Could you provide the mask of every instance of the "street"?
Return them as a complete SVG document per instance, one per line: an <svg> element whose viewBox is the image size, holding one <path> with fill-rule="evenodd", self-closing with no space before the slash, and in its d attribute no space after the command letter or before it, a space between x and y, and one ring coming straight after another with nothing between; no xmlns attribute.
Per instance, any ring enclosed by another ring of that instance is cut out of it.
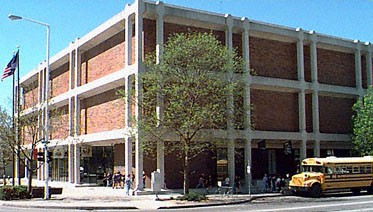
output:
<svg viewBox="0 0 373 212"><path fill-rule="evenodd" d="M238 211L274 212L297 211L307 212L334 211L353 211L362 211L373 212L373 195L368 195L364 193L360 195L356 196L349 193L343 193L341 194L335 194L329 195L319 198L312 198L293 196L270 197L266 198L259 198L249 203L234 205L229 205L209 207L186 208L174 209L164 209L158 211L208 211L215 212ZM0 208L0 212L34 212L75 211L82 211L84 210L70 209L63 210L59 209L27 208L4 207ZM119 210L88 210L91 211L99 211L110 212ZM124 211L140 211L138 210L121 210Z"/></svg>
<svg viewBox="0 0 373 212"><path fill-rule="evenodd" d="M336 195L330 195L320 198L310 198L294 196L288 196L269 198L262 198L258 199L246 204L236 205L230 205L219 207L204 208L203 211L225 212L228 211L245 211L268 212L303 211L301 212L328 211L368 211L373 212L373 200L372 195L364 195L354 196L351 194L338 194ZM192 210L198 210L197 208Z"/></svg>

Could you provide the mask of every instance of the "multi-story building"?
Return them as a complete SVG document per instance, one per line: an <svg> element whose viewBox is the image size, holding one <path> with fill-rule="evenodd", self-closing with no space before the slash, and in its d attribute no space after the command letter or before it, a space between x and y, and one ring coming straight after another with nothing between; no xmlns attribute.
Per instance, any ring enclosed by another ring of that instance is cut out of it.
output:
<svg viewBox="0 0 373 212"><path fill-rule="evenodd" d="M352 106L356 100L372 82L372 44L343 39L308 31L264 23L226 14L219 14L170 5L140 0L136 0L133 4L125 6L124 10L81 38L77 39L60 52L52 57L50 64L50 107L59 111L57 119L61 122L58 128L53 128L53 120L50 135L51 147L56 153L50 168L51 178L56 181L63 181L74 184L85 183L99 183L104 173L118 170L128 173L134 172L137 185L142 186L142 171L148 176L153 171L159 169L162 178L170 188L182 187L181 162L172 155L165 155L160 144L156 158L145 158L138 135L132 136L134 131L130 124L132 116L137 117L141 112L136 104L128 99L122 99L116 93L118 89L139 91L139 85L136 80L138 73L144 70L143 58L145 54L156 51L158 55L162 53L159 49L171 34L190 31L211 32L224 44L230 48L235 48L247 63L246 69L253 69L256 75L243 75L245 84L244 96L230 101L240 101L240 105L252 105L254 109L227 121L228 125L238 120L246 124L237 128L231 127L215 132L215 137L224 143L216 150L203 154L192 162L192 174L191 185L197 184L199 174L210 176L212 183L224 176L232 178L238 175L246 186L250 178L259 180L265 173L282 175L295 172L298 160L312 156L321 157L329 155L344 156L351 155L352 144L350 139ZM24 94L23 111L33 112L29 109L33 104L41 105L45 92L45 62L21 78L21 84L30 86ZM39 170L37 179L44 179L43 172ZM247 166L251 166L251 173L247 174ZM32 96L37 96L37 101L32 101Z"/></svg>

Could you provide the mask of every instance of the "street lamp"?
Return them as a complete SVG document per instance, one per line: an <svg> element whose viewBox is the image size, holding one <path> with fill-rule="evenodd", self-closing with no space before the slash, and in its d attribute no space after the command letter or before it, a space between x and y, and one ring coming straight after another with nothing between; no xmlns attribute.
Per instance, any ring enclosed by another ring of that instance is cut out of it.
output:
<svg viewBox="0 0 373 212"><path fill-rule="evenodd" d="M11 21L18 20L23 20L38 24L46 27L46 64L45 85L45 93L44 97L45 105L45 116L44 137L44 145L45 149L44 151L45 156L44 154L45 178L45 182L44 197L45 199L49 199L49 187L48 183L49 179L49 171L48 154L49 132L49 113L48 108L49 86L49 78L50 66L49 62L50 48L50 25L47 24L42 22L20 16L10 14L8 17Z"/></svg>

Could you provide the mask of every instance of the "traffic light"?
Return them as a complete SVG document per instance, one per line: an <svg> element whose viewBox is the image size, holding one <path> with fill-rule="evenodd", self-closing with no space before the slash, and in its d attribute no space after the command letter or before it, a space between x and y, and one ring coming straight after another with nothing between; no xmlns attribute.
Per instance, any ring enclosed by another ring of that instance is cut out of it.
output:
<svg viewBox="0 0 373 212"><path fill-rule="evenodd" d="M37 152L37 160L40 161L44 161L44 152Z"/></svg>
<svg viewBox="0 0 373 212"><path fill-rule="evenodd" d="M52 161L53 160L52 153L53 152L48 151L47 161L48 163Z"/></svg>

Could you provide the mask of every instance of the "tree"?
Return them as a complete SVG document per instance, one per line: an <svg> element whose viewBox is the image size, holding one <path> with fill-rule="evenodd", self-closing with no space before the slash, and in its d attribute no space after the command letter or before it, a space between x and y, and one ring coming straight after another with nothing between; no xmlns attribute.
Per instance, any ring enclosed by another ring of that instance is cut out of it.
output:
<svg viewBox="0 0 373 212"><path fill-rule="evenodd" d="M367 93L363 97L358 99L356 103L352 106L355 113L352 118L353 124L353 143L357 151L362 155L373 155L373 88L372 86L367 89Z"/></svg>
<svg viewBox="0 0 373 212"><path fill-rule="evenodd" d="M15 130L13 130L13 119L8 115L5 122L1 120L1 128L5 133L1 132L1 140L5 142L4 147L13 154L20 158L20 163L26 168L28 175L28 183L27 188L30 193L32 189L32 180L36 170L40 168L42 164L37 164L36 154L40 144L43 140L42 137L44 133L44 129L42 117L44 113L43 108L38 106L38 90L37 83L32 83L29 85L23 85L24 97L24 107L25 111L18 116L15 117ZM49 128L49 132L53 132L53 129L61 129L60 124L65 120L58 120L59 114L56 108L50 108L49 113L51 115L50 119L53 124L53 128ZM16 143L18 139L19 143Z"/></svg>
<svg viewBox="0 0 373 212"><path fill-rule="evenodd" d="M147 71L140 73L139 81L143 88L140 105L142 112L141 117L137 124L140 133L140 137L143 141L145 154L153 152L156 148L157 142L164 142L166 154L172 152L176 153L183 165L183 183L184 195L189 192L190 161L202 152L207 151L213 145L208 135L208 129L227 129L226 122L228 114L227 109L227 99L231 96L233 101L233 91L239 83L233 79L234 73L243 71L243 59L234 51L230 51L226 46L222 45L212 33L189 33L174 34L170 37L165 45L161 48L165 51L158 59L155 53L146 57Z"/></svg>
<svg viewBox="0 0 373 212"><path fill-rule="evenodd" d="M0 106L0 158L0 169L1 169L4 176L8 173L6 173L6 168L12 163L13 159L13 153L11 150L13 147L13 142L8 142L10 141L14 141L13 132L13 122L12 117L8 114L6 110ZM9 147L9 143L12 143L11 147Z"/></svg>

